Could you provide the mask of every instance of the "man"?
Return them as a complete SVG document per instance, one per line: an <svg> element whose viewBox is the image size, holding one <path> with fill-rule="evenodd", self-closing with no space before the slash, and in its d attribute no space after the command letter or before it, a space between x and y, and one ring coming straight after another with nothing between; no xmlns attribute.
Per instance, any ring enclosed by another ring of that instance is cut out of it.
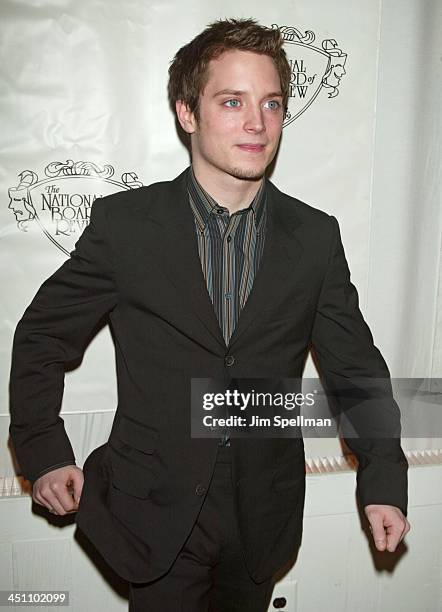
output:
<svg viewBox="0 0 442 612"><path fill-rule="evenodd" d="M15 330L11 378L11 435L23 473L33 484L33 500L59 515L77 511L76 522L113 568L130 583L130 610L242 611L264 612L268 607L277 570L294 559L301 540L305 482L303 439L231 439L227 430L219 440L190 437L190 388L192 378L300 377L309 348L313 347L325 382L331 389L353 376L388 379L388 370L359 311L356 288L351 284L336 219L280 192L264 175L278 148L291 75L279 32L262 27L252 20L218 20L177 53L170 68L169 94L182 129L190 138L192 165L174 180L110 196L94 202L90 221L70 257L40 289ZM119 402L109 441L90 454L82 470L78 467L59 415L65 364L79 358L99 320L108 315L115 339ZM407 464L398 439L356 439L346 440L359 459L358 491L378 549L393 551L409 529L407 518ZM387 409L398 421L397 407L390 394Z"/></svg>

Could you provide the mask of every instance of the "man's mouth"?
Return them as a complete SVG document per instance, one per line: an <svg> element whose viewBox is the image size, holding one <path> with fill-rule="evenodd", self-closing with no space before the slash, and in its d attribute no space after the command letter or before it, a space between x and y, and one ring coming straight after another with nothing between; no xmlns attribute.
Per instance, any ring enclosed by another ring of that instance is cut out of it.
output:
<svg viewBox="0 0 442 612"><path fill-rule="evenodd" d="M241 150L254 153L258 153L263 151L265 147L266 146L262 144L258 144L247 143L243 144L237 145Z"/></svg>

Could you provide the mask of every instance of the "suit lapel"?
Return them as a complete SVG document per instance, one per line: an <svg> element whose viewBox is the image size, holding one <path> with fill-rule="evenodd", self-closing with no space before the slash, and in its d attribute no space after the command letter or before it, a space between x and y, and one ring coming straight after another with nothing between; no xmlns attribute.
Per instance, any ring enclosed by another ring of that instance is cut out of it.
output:
<svg viewBox="0 0 442 612"><path fill-rule="evenodd" d="M261 312L278 304L293 281L293 274L301 256L303 249L295 234L300 224L292 203L269 181L267 181L267 222L266 235L262 260L247 302L242 310L236 327L227 347L206 286L200 262L193 214L187 197L187 169L174 180L158 187L158 196L152 200L149 206L140 206L146 224L144 233L147 247L157 257L161 252L160 266L162 271L176 288L184 302L189 304L189 309L197 318L216 343L217 347L225 352L232 347ZM198 335L196 327L193 332Z"/></svg>
<svg viewBox="0 0 442 612"><path fill-rule="evenodd" d="M157 197L149 206L143 208L147 213L146 237L146 243L158 260L162 271L176 288L184 302L189 305L189 311L197 317L216 344L217 350L221 349L225 352L226 346L206 285L200 261L193 214L188 200L187 185L187 176L188 168L175 179L169 183L163 183ZM202 342L207 341L206 333L201 336ZM194 334L198 340L198 331L195 327ZM157 258L160 252L161 258Z"/></svg>
<svg viewBox="0 0 442 612"><path fill-rule="evenodd" d="M303 248L296 236L300 223L292 204L271 182L267 180L267 203L268 209L266 235L262 259L249 296L241 312L236 328L230 339L229 348L233 346L262 311L278 305L295 281L296 268L302 256Z"/></svg>

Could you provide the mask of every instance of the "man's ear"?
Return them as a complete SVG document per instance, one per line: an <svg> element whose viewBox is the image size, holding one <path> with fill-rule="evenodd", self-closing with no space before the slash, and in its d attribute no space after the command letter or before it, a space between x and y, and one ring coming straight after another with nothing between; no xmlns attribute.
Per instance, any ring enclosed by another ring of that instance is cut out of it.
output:
<svg viewBox="0 0 442 612"><path fill-rule="evenodd" d="M196 121L193 112L189 108L187 104L181 100L177 100L175 106L178 120L181 126L186 133L191 134L195 132L196 128Z"/></svg>

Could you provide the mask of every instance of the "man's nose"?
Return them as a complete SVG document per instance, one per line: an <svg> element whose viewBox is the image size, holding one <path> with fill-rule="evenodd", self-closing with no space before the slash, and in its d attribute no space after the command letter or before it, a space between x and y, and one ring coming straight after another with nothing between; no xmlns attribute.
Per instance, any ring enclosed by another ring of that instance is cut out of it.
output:
<svg viewBox="0 0 442 612"><path fill-rule="evenodd" d="M260 133L265 129L265 125L264 121L263 112L260 106L253 106L248 109L248 111L245 122L244 127L247 131Z"/></svg>

